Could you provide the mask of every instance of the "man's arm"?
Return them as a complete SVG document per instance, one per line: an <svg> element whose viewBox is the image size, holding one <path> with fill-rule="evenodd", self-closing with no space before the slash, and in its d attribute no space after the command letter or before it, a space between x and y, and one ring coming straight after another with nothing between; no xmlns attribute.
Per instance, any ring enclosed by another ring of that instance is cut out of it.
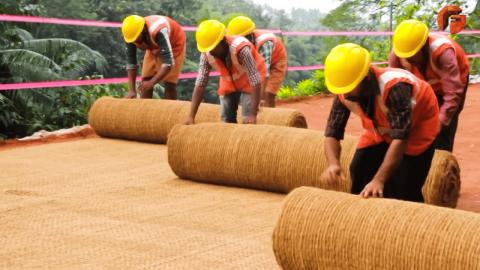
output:
<svg viewBox="0 0 480 270"><path fill-rule="evenodd" d="M251 97L251 106L250 110L251 114L245 123L252 123L252 124L256 123L256 119L260 97L262 89L261 88L262 84L260 75L256 65L255 59L254 58L249 47L245 46L240 50L238 58L241 65L245 68L248 78L250 84L253 90Z"/></svg>
<svg viewBox="0 0 480 270"><path fill-rule="evenodd" d="M264 43L259 49L259 54L263 57L266 67L266 79L264 80L268 81L270 74L271 63L273 50L273 46L274 46L273 42L269 40ZM266 81L263 85L261 95L260 94L262 100L267 100L267 95L266 90L267 84Z"/></svg>
<svg viewBox="0 0 480 270"><path fill-rule="evenodd" d="M137 71L138 67L136 54L137 50L136 46L135 45L130 43L126 43L127 67L128 82L129 88L129 93L126 98L135 98L136 96L136 84Z"/></svg>
<svg viewBox="0 0 480 270"><path fill-rule="evenodd" d="M159 69L153 77L148 81L142 83L139 88L147 90L153 88L156 83L163 81L164 77L169 73L171 69L174 64L174 58L172 49L168 33L168 28L163 28L165 29L160 30L156 36L156 42L159 48L159 56L162 63Z"/></svg>
<svg viewBox="0 0 480 270"><path fill-rule="evenodd" d="M345 176L341 168L340 159L341 149L340 140L342 140L344 136L344 131L350 115L350 111L340 101L338 97L335 97L332 105L325 132L324 150L328 163L328 168L322 173L322 178L332 185L344 180Z"/></svg>
<svg viewBox="0 0 480 270"><path fill-rule="evenodd" d="M198 110L200 104L203 99L204 91L208 83L209 74L211 67L207 60L206 54L201 54L198 74L193 92L192 97L191 107L190 114L185 124L194 124L194 120Z"/></svg>
<svg viewBox="0 0 480 270"><path fill-rule="evenodd" d="M383 162L372 180L372 181L379 181L383 184L392 176L394 172L402 162L404 153L406 149L407 140L403 140L393 139L388 149Z"/></svg>
<svg viewBox="0 0 480 270"><path fill-rule="evenodd" d="M402 162L404 153L406 148L407 142L406 140L396 140L396 139L391 142L384 159L379 169L374 177L365 187L359 195L367 198L371 196L374 197L383 197L384 184L391 176L401 163Z"/></svg>
<svg viewBox="0 0 480 270"><path fill-rule="evenodd" d="M267 79L270 75L270 70L272 57L273 49L273 42L269 40L270 41L266 41L259 49L259 54L263 57L266 67L266 71L267 71L266 75Z"/></svg>
<svg viewBox="0 0 480 270"><path fill-rule="evenodd" d="M437 65L440 70L441 82L444 93L443 100L444 102L440 108L440 116L439 114L440 121L443 126L448 126L462 101L465 89L465 86L462 82L460 75L460 71L459 66L455 53L453 49L448 49L439 57Z"/></svg>
<svg viewBox="0 0 480 270"><path fill-rule="evenodd" d="M413 89L411 85L406 83L398 83L392 87L388 96L386 104L389 109L389 111L387 115L389 124L391 129L390 136L393 139L389 147L382 163L380 167L372 180L366 185L364 189L360 194L361 196L366 197L372 196L375 197L382 197L384 184L393 174L401 163L406 149L411 124L412 112L412 102L411 98Z"/></svg>

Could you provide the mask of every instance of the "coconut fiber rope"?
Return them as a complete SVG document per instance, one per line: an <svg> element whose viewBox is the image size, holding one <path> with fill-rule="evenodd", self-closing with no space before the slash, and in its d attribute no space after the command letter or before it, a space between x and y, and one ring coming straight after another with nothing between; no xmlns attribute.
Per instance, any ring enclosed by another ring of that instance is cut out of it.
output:
<svg viewBox="0 0 480 270"><path fill-rule="evenodd" d="M260 125L234 125L209 123L190 126L180 125L173 128L169 136L168 149L168 160L173 172L181 178L216 184L251 188L283 193L287 193L297 187L304 186L310 186L345 192L349 192L351 187L348 168L354 154L357 140L348 136L342 143L341 165L346 175L345 181L333 184L323 181L321 175L328 165L324 152L324 138L321 132L312 130ZM424 196L426 203L454 207L457 201L460 187L459 168L454 156L447 152L437 151L434 158L431 169L423 189Z"/></svg>
<svg viewBox="0 0 480 270"><path fill-rule="evenodd" d="M181 124L185 122L190 112L190 102L154 99L119 99L108 97L102 97L95 102L92 106L89 113L89 123L98 135L105 137L116 138L156 143L165 143L172 127L176 124ZM307 124L304 116L296 110L291 109L273 108L262 108L258 115L257 122L261 124L277 125L293 127L306 128ZM195 118L195 123L212 122L220 122L220 108L218 105L202 103Z"/></svg>
<svg viewBox="0 0 480 270"><path fill-rule="evenodd" d="M409 202L386 199L363 199L357 196L307 187L301 187L290 193L285 200L282 212L273 233L273 248L277 261L283 269L444 269L455 270L480 269L480 214Z"/></svg>

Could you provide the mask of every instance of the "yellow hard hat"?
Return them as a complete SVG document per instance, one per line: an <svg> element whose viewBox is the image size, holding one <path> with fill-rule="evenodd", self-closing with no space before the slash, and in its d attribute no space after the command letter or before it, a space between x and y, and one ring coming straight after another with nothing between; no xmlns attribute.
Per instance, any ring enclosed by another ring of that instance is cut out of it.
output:
<svg viewBox="0 0 480 270"><path fill-rule="evenodd" d="M243 16L238 16L234 18L228 23L227 30L228 28L227 33L229 35L238 35L245 36L251 33L255 30L256 27L254 22L249 17Z"/></svg>
<svg viewBox="0 0 480 270"><path fill-rule="evenodd" d="M214 49L220 42L224 38L225 34L225 25L220 22L216 20L207 20L200 23L198 27L195 35L197 43L197 47L200 52L208 52Z"/></svg>
<svg viewBox="0 0 480 270"><path fill-rule="evenodd" d="M396 28L393 37L393 48L394 52L398 57L403 58L408 58L414 56L424 45L428 38L429 32L428 27L424 23L417 20L403 20Z"/></svg>
<svg viewBox="0 0 480 270"><path fill-rule="evenodd" d="M143 17L136 15L131 15L126 17L123 21L122 26L122 32L125 42L130 43L131 43L135 42L142 32L144 28L145 24L145 20Z"/></svg>
<svg viewBox="0 0 480 270"><path fill-rule="evenodd" d="M356 88L367 75L369 70L371 60L369 51L359 45L352 43L346 43L344 44L338 45L331 50L327 56L325 62L325 79L326 85L329 91L335 94L345 94L350 92Z"/></svg>

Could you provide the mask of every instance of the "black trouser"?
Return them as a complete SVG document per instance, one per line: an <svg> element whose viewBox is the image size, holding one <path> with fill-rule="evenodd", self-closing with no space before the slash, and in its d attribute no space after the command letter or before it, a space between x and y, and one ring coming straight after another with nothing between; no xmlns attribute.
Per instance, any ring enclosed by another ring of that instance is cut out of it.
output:
<svg viewBox="0 0 480 270"><path fill-rule="evenodd" d="M467 83L458 108L452 117L450 124L447 126L443 126L438 135L435 141L435 145L436 149L445 150L452 152L454 143L455 136L458 125L458 120L460 112L463 110L464 105L467 91L468 87L468 76L467 79ZM444 104L443 96L436 94L439 105L440 108Z"/></svg>
<svg viewBox="0 0 480 270"><path fill-rule="evenodd" d="M404 155L402 162L391 177L386 181L383 193L385 198L394 198L404 200L419 202L423 202L422 188L429 172L435 148L432 144L429 148L419 155L415 156ZM381 165L388 149L389 145L385 143L357 150L356 151L350 166L350 172L352 180L352 194L359 194L363 189L374 177Z"/></svg>

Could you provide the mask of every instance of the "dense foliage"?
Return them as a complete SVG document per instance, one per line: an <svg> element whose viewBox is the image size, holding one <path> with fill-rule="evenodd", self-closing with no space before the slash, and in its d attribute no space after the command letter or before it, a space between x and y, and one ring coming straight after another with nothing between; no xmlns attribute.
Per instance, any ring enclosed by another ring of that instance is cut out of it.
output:
<svg viewBox="0 0 480 270"><path fill-rule="evenodd" d="M74 1L52 0L47 1L29 0L3 0L0 4L0 13L111 21L120 21L128 14L150 15L159 14L170 16L183 25L195 25L206 18L215 18L227 23L234 15L245 14L253 18L259 28L279 29L284 31L295 30L388 30L402 20L408 18L419 18L435 28L434 19L439 8L449 1L407 0L385 0L381 1L365 0L343 0L339 7L327 13L317 10L294 9L290 13L267 6L259 6L248 0L144 0L138 1L116 0L78 0ZM119 29L115 28L83 27L43 24L12 23L0 22L0 83L43 81L47 80L122 77L126 77L124 45ZM0 138L25 136L40 129L51 130L85 123L88 109L96 98L103 95L123 96L126 92L126 85L99 85L88 87L75 87L60 89L5 91L0 92ZM342 42L357 42L370 49L375 61L385 61L391 46L389 37L290 37L283 36L289 55L289 66L321 64L329 49ZM319 70L312 72L289 72L278 98L287 98L293 96L314 95L325 90L323 71ZM184 72L196 71L199 54L196 49L193 32L187 32L187 57L184 67ZM468 53L480 52L478 36L456 36ZM180 99L190 99L195 80L181 80L178 87ZM209 102L218 102L215 92L217 79L212 79L205 100ZM469 16L469 28L480 29L479 11ZM161 86L156 86L155 97L163 96ZM480 62L473 60L473 70L478 72ZM464 6L466 1L454 1ZM142 60L140 52L138 58Z"/></svg>

